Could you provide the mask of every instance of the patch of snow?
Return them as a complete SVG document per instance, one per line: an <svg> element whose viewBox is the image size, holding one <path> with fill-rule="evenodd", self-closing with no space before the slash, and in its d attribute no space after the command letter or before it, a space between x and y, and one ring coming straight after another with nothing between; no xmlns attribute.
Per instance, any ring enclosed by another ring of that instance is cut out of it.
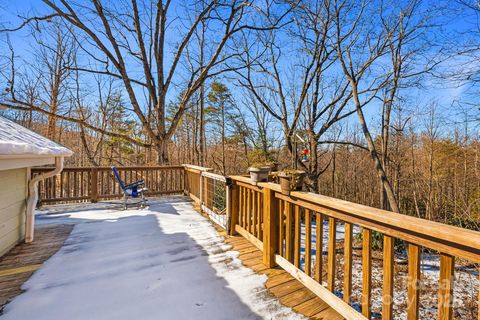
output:
<svg viewBox="0 0 480 320"><path fill-rule="evenodd" d="M316 262L316 221L313 219L311 229L311 262L312 273ZM322 255L326 253L328 250L329 224L328 220L324 220L322 227L323 231L322 236ZM306 223L302 222L301 229L301 259L300 264L303 271L305 270L305 248L306 246L305 241L306 231L305 224ZM336 229L336 241L343 240L345 236L345 232L344 223L337 222ZM353 227L352 232L354 236L358 235L361 231L360 227L354 224Z"/></svg>
<svg viewBox="0 0 480 320"><path fill-rule="evenodd" d="M26 291L6 306L1 320L14 319L240 319L304 319L304 317L283 306L274 298L270 296L264 286L267 276L255 274L251 269L244 267L238 257L238 252L228 251L231 247L226 245L208 220L194 211L191 204L177 197L177 201L153 201L147 210L131 210L123 211L101 206L96 210L81 211L74 206L64 207L65 211L60 211L59 207L39 212L37 221L42 224L53 223L74 223L75 227L63 247L38 270L23 286Z"/></svg>

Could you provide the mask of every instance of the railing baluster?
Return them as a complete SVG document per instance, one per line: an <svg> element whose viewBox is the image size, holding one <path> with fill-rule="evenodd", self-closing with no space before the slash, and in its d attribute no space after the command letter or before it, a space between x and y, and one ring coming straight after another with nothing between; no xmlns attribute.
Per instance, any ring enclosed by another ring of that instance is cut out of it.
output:
<svg viewBox="0 0 480 320"><path fill-rule="evenodd" d="M370 318L371 312L371 280L372 262L371 258L372 252L371 246L372 240L371 230L364 228L362 234L363 239L362 242L362 294L361 299L362 309L362 313L365 317Z"/></svg>
<svg viewBox="0 0 480 320"><path fill-rule="evenodd" d="M293 262L293 258L292 251L293 253L292 242L293 238L292 231L293 226L292 211L292 204L288 202L285 203L286 209L285 211L286 215L286 226L285 237L285 241L286 259L292 263Z"/></svg>
<svg viewBox="0 0 480 320"><path fill-rule="evenodd" d="M352 224L345 222L344 230L345 234L344 241L344 283L343 298L346 303L350 303L350 299L352 290L352 241L353 235Z"/></svg>
<svg viewBox="0 0 480 320"><path fill-rule="evenodd" d="M251 191L253 191L248 188L246 188L246 218L247 220L245 229L249 232L251 233Z"/></svg>
<svg viewBox="0 0 480 320"><path fill-rule="evenodd" d="M301 215L300 208L299 206L295 206L295 214L294 231L295 229L294 238L294 263L295 267L299 268L300 266L301 235Z"/></svg>
<svg viewBox="0 0 480 320"><path fill-rule="evenodd" d="M382 320L389 320L393 319L393 307L394 273L394 238L384 235L383 244L383 284L382 307Z"/></svg>
<svg viewBox="0 0 480 320"><path fill-rule="evenodd" d="M60 198L63 198L64 196L64 175L62 171L60 174Z"/></svg>
<svg viewBox="0 0 480 320"><path fill-rule="evenodd" d="M315 274L315 280L321 284L322 284L323 279L323 273L322 275L323 269L323 215L317 211L316 216L316 251Z"/></svg>
<svg viewBox="0 0 480 320"><path fill-rule="evenodd" d="M278 211L279 219L279 236L278 240L279 242L278 246L279 250L279 254L283 257L285 257L284 249L285 229L284 223L284 219L285 201L281 200L279 200L279 213Z"/></svg>
<svg viewBox="0 0 480 320"><path fill-rule="evenodd" d="M85 197L84 188L84 171L81 171L81 182L80 187L81 185L81 190L80 190L82 198L84 195Z"/></svg>
<svg viewBox="0 0 480 320"><path fill-rule="evenodd" d="M56 176L52 176L54 177L51 177L52 185L52 198L56 198L57 197L56 182ZM68 172L69 176L69 187L70 185L70 172ZM71 189L70 187L69 190Z"/></svg>
<svg viewBox="0 0 480 320"><path fill-rule="evenodd" d="M237 185L234 187L237 188L238 196L238 223L242 228L243 226L243 216L242 212L243 200L243 191L241 186Z"/></svg>
<svg viewBox="0 0 480 320"><path fill-rule="evenodd" d="M65 174L66 172L67 184L67 192L65 194L66 197L70 198L70 171L66 171ZM48 189L45 189L45 193L47 190Z"/></svg>
<svg viewBox="0 0 480 320"><path fill-rule="evenodd" d="M309 209L305 209L305 269L305 273L309 276L311 276L311 212Z"/></svg>
<svg viewBox="0 0 480 320"><path fill-rule="evenodd" d="M257 227L258 210L256 198L256 194L257 192L252 190L252 213L253 217L252 222L252 227L250 232L256 237L258 238Z"/></svg>
<svg viewBox="0 0 480 320"><path fill-rule="evenodd" d="M329 216L329 225L328 244L329 242L328 249L328 271L327 278L328 276L327 287L328 289L333 292L335 288L335 280L336 258L336 219Z"/></svg>
<svg viewBox="0 0 480 320"><path fill-rule="evenodd" d="M414 320L418 319L419 304L420 284L420 249L418 245L412 244L408 244L408 294L407 317L408 320Z"/></svg>
<svg viewBox="0 0 480 320"><path fill-rule="evenodd" d="M242 187L241 186L242 200L241 206L242 204L241 210L241 214L242 222L241 226L244 228L246 228L246 188Z"/></svg>
<svg viewBox="0 0 480 320"><path fill-rule="evenodd" d="M454 257L444 254L440 254L440 276L439 297L438 301L439 303L438 308L439 312L438 317L439 320L448 320L452 319L453 294L454 274Z"/></svg>
<svg viewBox="0 0 480 320"><path fill-rule="evenodd" d="M262 220L263 212L261 200L261 193L259 192L256 193L257 197L257 208L258 212L257 217L258 221L257 222L257 236L259 239L263 239L262 224Z"/></svg>

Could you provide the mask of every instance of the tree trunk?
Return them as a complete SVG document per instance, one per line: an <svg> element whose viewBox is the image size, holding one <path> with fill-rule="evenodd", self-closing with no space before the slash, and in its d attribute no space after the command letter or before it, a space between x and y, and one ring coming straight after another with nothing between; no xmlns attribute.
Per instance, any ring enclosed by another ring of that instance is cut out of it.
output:
<svg viewBox="0 0 480 320"><path fill-rule="evenodd" d="M371 157L374 162L376 171L387 197L391 210L398 213L400 212L397 200L392 187L389 180L383 167L379 156L376 149L374 141L369 131L362 109L358 94L357 85L356 83L352 82L352 94L356 109L359 121L362 128L362 131L366 140L369 151Z"/></svg>
<svg viewBox="0 0 480 320"><path fill-rule="evenodd" d="M162 139L158 141L156 145L157 157L157 163L161 165L167 164L169 163L168 150L168 142L166 139Z"/></svg>
<svg viewBox="0 0 480 320"><path fill-rule="evenodd" d="M226 164L225 145L226 140L225 137L225 107L226 106L222 105L221 113L222 117L222 122L221 131L222 137L222 170L223 170L222 174L225 175L226 175Z"/></svg>
<svg viewBox="0 0 480 320"><path fill-rule="evenodd" d="M313 133L309 133L309 139L310 161L310 170L309 175L312 185L313 192L318 193L319 193L319 181L318 183L319 175L318 153L318 149L317 140L318 140Z"/></svg>

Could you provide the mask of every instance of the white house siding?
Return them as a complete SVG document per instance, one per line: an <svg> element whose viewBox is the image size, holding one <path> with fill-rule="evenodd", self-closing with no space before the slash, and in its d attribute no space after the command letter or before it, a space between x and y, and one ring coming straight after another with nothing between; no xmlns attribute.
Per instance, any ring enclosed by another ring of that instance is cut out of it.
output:
<svg viewBox="0 0 480 320"><path fill-rule="evenodd" d="M23 169L5 170L0 170L0 257L15 245L24 239L25 235L26 197L27 199L27 176L28 168L21 168Z"/></svg>

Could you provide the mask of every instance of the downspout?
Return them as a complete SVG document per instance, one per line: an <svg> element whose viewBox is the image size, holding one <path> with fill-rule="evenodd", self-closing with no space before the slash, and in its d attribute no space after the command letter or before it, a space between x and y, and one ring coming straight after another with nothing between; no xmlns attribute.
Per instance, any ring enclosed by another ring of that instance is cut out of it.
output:
<svg viewBox="0 0 480 320"><path fill-rule="evenodd" d="M29 196L27 201L26 222L26 228L25 243L31 243L34 238L34 231L35 217L34 212L35 208L38 198L38 182L44 179L51 177L60 173L63 169L64 156L61 157L55 157L55 168L51 171L38 175L32 178L29 182Z"/></svg>

